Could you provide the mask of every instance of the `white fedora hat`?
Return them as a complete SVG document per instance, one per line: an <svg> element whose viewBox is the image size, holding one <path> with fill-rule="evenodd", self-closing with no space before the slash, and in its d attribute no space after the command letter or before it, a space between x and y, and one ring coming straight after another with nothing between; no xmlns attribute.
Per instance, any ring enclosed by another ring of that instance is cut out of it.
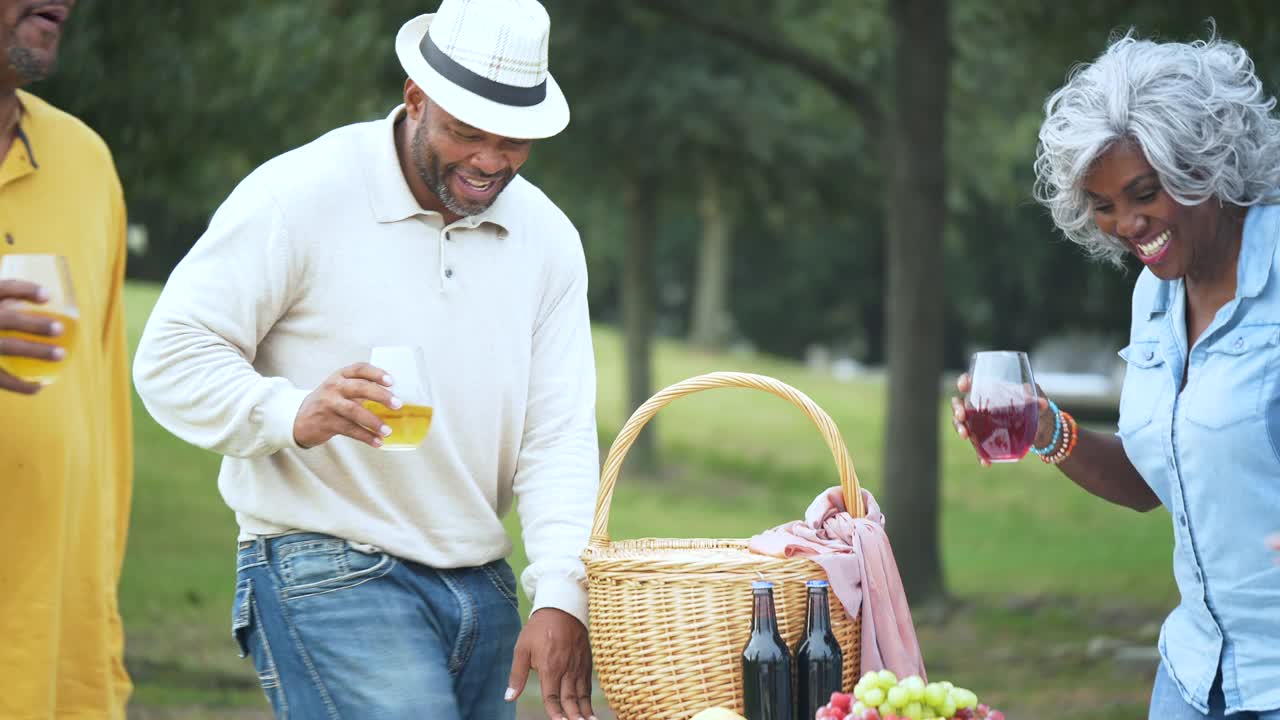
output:
<svg viewBox="0 0 1280 720"><path fill-rule="evenodd" d="M436 13L418 16L403 25L396 38L396 53L407 75L435 102L456 118L481 130L509 138L535 139L553 136L568 126L569 110L564 95L548 71L549 16L537 0L444 0Z"/></svg>

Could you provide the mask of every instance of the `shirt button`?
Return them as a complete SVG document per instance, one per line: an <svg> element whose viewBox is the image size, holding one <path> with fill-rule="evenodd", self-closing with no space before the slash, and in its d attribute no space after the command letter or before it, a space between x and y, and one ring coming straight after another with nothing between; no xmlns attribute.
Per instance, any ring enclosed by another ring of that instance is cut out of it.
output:
<svg viewBox="0 0 1280 720"><path fill-rule="evenodd" d="M1149 350L1146 354L1146 360L1152 360L1154 356L1154 352Z"/></svg>
<svg viewBox="0 0 1280 720"><path fill-rule="evenodd" d="M445 271L445 277L448 278L452 278L454 274L454 272L452 268L447 268Z"/></svg>
<svg viewBox="0 0 1280 720"><path fill-rule="evenodd" d="M1244 343L1243 337L1238 337L1235 341L1235 348L1239 348L1243 347Z"/></svg>
<svg viewBox="0 0 1280 720"><path fill-rule="evenodd" d="M1184 527L1186 527L1188 523L1185 514L1180 514L1179 517L1180 524Z"/></svg>

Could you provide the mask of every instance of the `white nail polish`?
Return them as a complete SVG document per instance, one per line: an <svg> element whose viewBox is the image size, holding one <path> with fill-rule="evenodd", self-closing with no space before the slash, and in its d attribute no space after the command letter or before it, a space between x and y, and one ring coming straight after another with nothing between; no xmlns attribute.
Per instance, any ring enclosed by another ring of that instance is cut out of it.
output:
<svg viewBox="0 0 1280 720"><path fill-rule="evenodd" d="M384 375L382 379L384 385L390 386L394 384L392 377L389 375Z"/></svg>
<svg viewBox="0 0 1280 720"><path fill-rule="evenodd" d="M391 397L391 403L390 407L393 409L400 409L403 405L403 401L397 397Z"/></svg>
<svg viewBox="0 0 1280 720"><path fill-rule="evenodd" d="M53 322L50 327L51 334L56 336L63 334L64 327L61 322Z"/></svg>
<svg viewBox="0 0 1280 720"><path fill-rule="evenodd" d="M387 425L383 425L380 430L380 433L385 437L392 435L392 428Z"/></svg>
<svg viewBox="0 0 1280 720"><path fill-rule="evenodd" d="M511 688L508 688L505 693L504 698L508 702L514 699L516 694L515 690Z"/></svg>

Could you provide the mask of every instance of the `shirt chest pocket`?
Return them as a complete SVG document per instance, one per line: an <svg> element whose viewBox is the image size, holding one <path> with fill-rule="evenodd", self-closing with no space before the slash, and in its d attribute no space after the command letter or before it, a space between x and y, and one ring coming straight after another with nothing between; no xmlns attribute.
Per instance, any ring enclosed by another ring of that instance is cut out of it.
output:
<svg viewBox="0 0 1280 720"><path fill-rule="evenodd" d="M1210 345L1201 349L1203 360L1198 366L1193 364L1182 401L1186 419L1202 427L1219 428L1260 417L1270 391L1280 337L1280 324L1242 327L1225 334Z"/></svg>
<svg viewBox="0 0 1280 720"><path fill-rule="evenodd" d="M1122 436L1130 435L1150 424L1156 404L1169 379L1164 360L1159 350L1159 341L1136 341L1120 351L1119 355L1127 364L1121 395L1119 412L1118 429Z"/></svg>

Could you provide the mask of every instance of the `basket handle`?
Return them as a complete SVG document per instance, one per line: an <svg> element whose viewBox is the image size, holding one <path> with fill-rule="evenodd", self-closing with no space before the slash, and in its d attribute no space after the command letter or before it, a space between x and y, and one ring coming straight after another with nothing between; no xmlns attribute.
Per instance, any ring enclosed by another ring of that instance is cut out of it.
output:
<svg viewBox="0 0 1280 720"><path fill-rule="evenodd" d="M590 543L590 547L602 547L609 543L608 525L613 492L627 453L644 426L663 408L678 398L714 388L735 387L762 390L787 400L804 412L817 427L831 451L840 476L840 483L847 505L853 497L851 513L854 517L864 517L866 512L860 490L860 485L846 446L835 423L828 414L805 394L781 381L763 375L735 372L713 372L684 380L658 392L633 413L614 440L603 467Z"/></svg>

